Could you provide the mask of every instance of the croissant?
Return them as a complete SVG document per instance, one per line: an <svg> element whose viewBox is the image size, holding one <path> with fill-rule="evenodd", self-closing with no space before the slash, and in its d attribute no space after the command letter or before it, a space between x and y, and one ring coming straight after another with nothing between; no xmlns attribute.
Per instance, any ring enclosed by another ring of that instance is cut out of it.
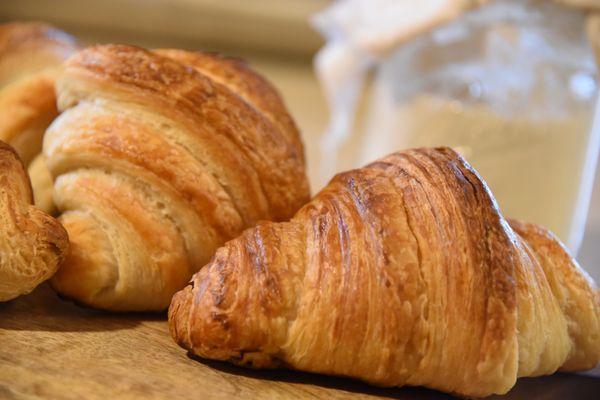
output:
<svg viewBox="0 0 600 400"><path fill-rule="evenodd" d="M25 169L15 150L7 144L0 140L0 301L6 301L30 292L38 285L49 278L56 270L66 254L68 247L68 237L66 232L57 221L32 205L33 200L30 182Z"/></svg>
<svg viewBox="0 0 600 400"><path fill-rule="evenodd" d="M54 80L60 64L77 49L76 41L70 36L48 25L40 23L10 23L0 25L0 139L13 146L27 167L41 151L43 134L50 123L57 115ZM31 174L36 204L46 211L53 210L50 187L52 183L48 181L42 158L35 162L38 166Z"/></svg>
<svg viewBox="0 0 600 400"><path fill-rule="evenodd" d="M288 220L309 198L303 151L298 132L275 89L243 63L215 55L171 50L152 52L136 47L117 45L104 45L84 49L68 60L56 84L60 115L47 130L44 142L44 153L49 171L55 180L54 199L61 214L60 219L70 235L71 250L64 264L50 283L61 294L97 308L121 311L165 310L175 292L185 286L194 272L208 261L218 247L261 219Z"/></svg>
<svg viewBox="0 0 600 400"><path fill-rule="evenodd" d="M219 249L210 263L195 274L190 284L174 296L169 312L170 332L178 344L199 356L256 368L286 367L318 373L351 377L382 386L418 385L467 396L477 397L508 392L518 377L551 374L559 368L569 371L594 368L600 356L599 298L597 288L551 233L536 225L503 219L493 197L483 180L457 153L448 148L410 150L393 154L362 168L338 175L287 223L262 222Z"/></svg>

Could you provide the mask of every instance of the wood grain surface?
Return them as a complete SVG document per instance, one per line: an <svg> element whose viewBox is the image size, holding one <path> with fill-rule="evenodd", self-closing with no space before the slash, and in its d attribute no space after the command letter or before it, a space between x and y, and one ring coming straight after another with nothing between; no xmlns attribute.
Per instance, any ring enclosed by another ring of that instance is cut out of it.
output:
<svg viewBox="0 0 600 400"><path fill-rule="evenodd" d="M225 363L204 361L190 358L170 338L165 314L109 314L81 307L61 299L46 285L42 285L33 294L0 305L0 399L274 399L302 399L313 398L340 399L367 399L382 398L405 399L450 399L448 395L420 388L376 388L351 380L282 370L254 371L238 368ZM600 369L584 374L559 374L549 377L521 380L505 399L592 399L600 393Z"/></svg>

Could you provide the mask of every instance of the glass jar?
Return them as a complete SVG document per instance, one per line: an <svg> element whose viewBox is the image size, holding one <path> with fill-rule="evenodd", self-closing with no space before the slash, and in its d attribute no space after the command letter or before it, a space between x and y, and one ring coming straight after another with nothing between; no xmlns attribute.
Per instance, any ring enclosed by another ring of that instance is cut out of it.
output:
<svg viewBox="0 0 600 400"><path fill-rule="evenodd" d="M499 0L472 11L451 22L405 42L377 64L366 126L360 134L356 167L396 150L425 146L450 146L458 150L479 172L491 188L505 216L540 223L553 231L576 253L582 239L600 144L600 124L593 124L597 96L596 65L585 36L585 16L581 12L547 1L521 0Z"/></svg>

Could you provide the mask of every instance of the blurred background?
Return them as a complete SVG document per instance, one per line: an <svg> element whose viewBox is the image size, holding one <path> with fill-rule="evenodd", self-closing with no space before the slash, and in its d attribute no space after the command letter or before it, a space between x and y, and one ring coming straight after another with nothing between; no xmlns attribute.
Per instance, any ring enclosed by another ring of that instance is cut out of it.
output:
<svg viewBox="0 0 600 400"><path fill-rule="evenodd" d="M49 22L77 37L84 43L129 43L151 48L162 47L209 50L246 59L279 89L301 130L305 144L313 194L331 177L322 167L324 161L322 156L323 136L331 127L329 105L314 68L313 61L317 53L325 44L325 40L309 22L310 17L331 5L331 1L321 0L107 0L100 1L71 0L1 0L0 5L0 22L33 20ZM394 150L387 140L376 132L390 128L379 121L388 118L377 113L386 107L374 106L374 102L382 101L382 88L402 79L395 75L402 68L403 52L396 51L384 61L381 67L367 75L366 85L358 87L359 96L356 107L356 118L353 122L354 130L362 130L358 135L350 136L341 150L350 155L372 145ZM596 177L585 227L585 233L577 258L596 280L600 282L600 180ZM361 157L355 156L352 162L339 162L334 170L355 165Z"/></svg>

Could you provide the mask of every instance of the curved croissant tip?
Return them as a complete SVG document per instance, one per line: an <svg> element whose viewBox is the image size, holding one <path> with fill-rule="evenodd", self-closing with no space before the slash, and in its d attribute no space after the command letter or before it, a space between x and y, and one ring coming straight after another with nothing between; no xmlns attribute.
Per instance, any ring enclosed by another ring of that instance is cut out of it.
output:
<svg viewBox="0 0 600 400"><path fill-rule="evenodd" d="M56 271L64 259L69 247L68 233L58 221L32 205L33 201L30 179L20 158L15 150L9 145L0 140L0 250L3 254L0 258L0 280L2 284L0 291L0 301L5 301L30 292L41 283L51 277Z"/></svg>
<svg viewBox="0 0 600 400"><path fill-rule="evenodd" d="M182 347L190 350L192 346L189 339L189 316L193 292L193 285L191 283L175 294L172 299L168 312L169 327L172 338Z"/></svg>

